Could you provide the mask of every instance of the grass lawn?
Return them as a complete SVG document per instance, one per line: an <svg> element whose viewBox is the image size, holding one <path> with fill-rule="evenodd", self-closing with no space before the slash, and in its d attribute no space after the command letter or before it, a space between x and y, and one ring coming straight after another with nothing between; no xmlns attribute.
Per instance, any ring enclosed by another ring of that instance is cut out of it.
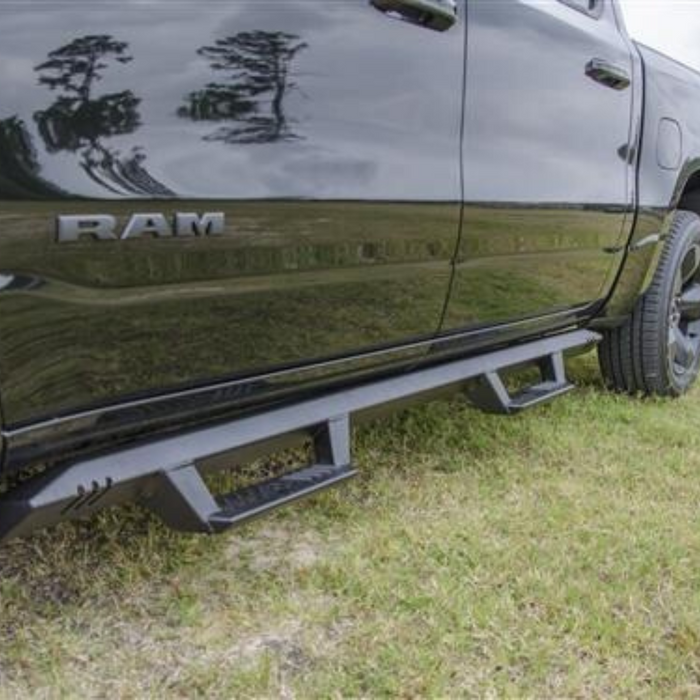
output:
<svg viewBox="0 0 700 700"><path fill-rule="evenodd" d="M642 401L604 393L591 356L575 361L572 374L583 388L573 395L514 419L482 415L459 400L428 405L356 432L356 459L363 475L351 484L218 539L174 536L140 511L111 512L90 523L73 524L0 549L0 697L350 697L490 696L495 697L699 697L700 686L700 391L678 402Z"/></svg>

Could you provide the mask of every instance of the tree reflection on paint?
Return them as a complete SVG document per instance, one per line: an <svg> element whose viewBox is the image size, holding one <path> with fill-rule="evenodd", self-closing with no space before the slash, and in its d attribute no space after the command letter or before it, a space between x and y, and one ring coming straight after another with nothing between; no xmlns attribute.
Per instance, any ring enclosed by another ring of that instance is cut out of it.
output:
<svg viewBox="0 0 700 700"><path fill-rule="evenodd" d="M126 155L104 143L105 139L134 133L141 125L139 107L141 100L130 90L96 96L94 89L112 63L128 64L133 58L128 52L128 43L116 40L108 35L91 35L78 38L66 45L49 53L47 60L34 68L40 74L39 83L61 93L49 108L34 115L40 134L49 152L54 153L65 151L79 153L81 168L91 179L102 187L116 194L171 196L175 194L151 176L145 167L146 156L141 148L135 147Z"/></svg>
<svg viewBox="0 0 700 700"><path fill-rule="evenodd" d="M204 138L210 141L219 141L231 144L259 144L294 140L300 138L294 131L285 111L285 99L292 92L299 89L292 70L294 59L309 46L296 35L279 32L252 31L244 32L216 41L214 45L201 47L197 53L208 61L212 70L225 75L224 81L210 83L203 89L192 92L187 96L185 105L178 110L179 116L197 121L229 122Z"/></svg>

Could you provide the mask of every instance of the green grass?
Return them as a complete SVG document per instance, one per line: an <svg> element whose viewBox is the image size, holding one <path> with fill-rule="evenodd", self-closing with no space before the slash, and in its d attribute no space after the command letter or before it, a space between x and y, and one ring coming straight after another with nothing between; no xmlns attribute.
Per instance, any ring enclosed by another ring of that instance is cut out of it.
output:
<svg viewBox="0 0 700 700"><path fill-rule="evenodd" d="M356 455L362 476L353 483L218 539L175 536L137 510L106 513L94 522L71 524L0 549L0 696L5 697L409 697L699 697L700 688L700 392L676 402L631 399L603 392L591 357L575 361L572 372L582 389L558 402L516 418L486 417L457 399L421 407L356 432Z"/></svg>

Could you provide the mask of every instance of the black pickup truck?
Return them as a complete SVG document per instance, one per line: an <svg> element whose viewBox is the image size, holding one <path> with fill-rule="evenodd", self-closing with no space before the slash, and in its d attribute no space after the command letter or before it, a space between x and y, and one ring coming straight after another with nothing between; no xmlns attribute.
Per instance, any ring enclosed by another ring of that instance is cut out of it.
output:
<svg viewBox="0 0 700 700"><path fill-rule="evenodd" d="M611 390L678 397L695 382L700 358L700 74L629 40L616 0L7 0L0 5L0 391L2 406L0 540L125 501L138 501L182 531L217 532L354 475L350 454L351 422L447 391L461 390L482 409L511 414L569 391L563 358L599 344L600 367ZM300 441L311 446L311 463L227 495L213 495L202 476ZM523 366L539 371L534 383L515 391L506 377Z"/></svg>

